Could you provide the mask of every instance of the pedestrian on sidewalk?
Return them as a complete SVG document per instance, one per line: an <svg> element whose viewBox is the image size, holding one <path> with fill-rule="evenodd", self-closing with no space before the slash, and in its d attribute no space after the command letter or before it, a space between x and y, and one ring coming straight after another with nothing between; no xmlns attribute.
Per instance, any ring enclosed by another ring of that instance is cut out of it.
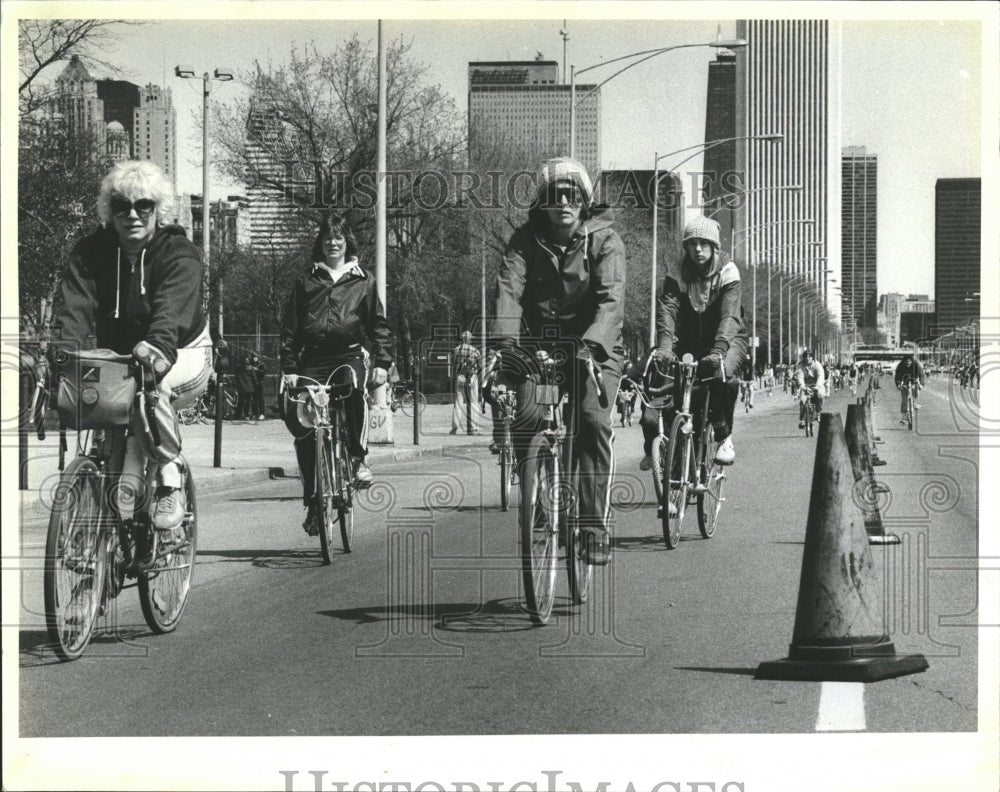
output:
<svg viewBox="0 0 1000 792"><path fill-rule="evenodd" d="M256 369L252 358L253 352L247 352L240 359L236 374L237 401L236 412L236 418L240 420L247 420L255 415L253 400L256 383Z"/></svg>
<svg viewBox="0 0 1000 792"><path fill-rule="evenodd" d="M267 375L266 368L262 359L256 352L251 352L251 358L250 362L253 370L254 378L254 388L253 397L251 403L251 414L259 420L265 420L264 395L264 385Z"/></svg>
<svg viewBox="0 0 1000 792"><path fill-rule="evenodd" d="M468 417L479 407L479 380L481 369L481 353L471 344L472 336L470 330L461 333L461 342L452 350L453 370L452 383L453 405L451 434L456 434L464 430L471 434L479 434L476 419Z"/></svg>
<svg viewBox="0 0 1000 792"><path fill-rule="evenodd" d="M313 247L309 269L297 278L289 295L281 325L280 366L287 389L295 388L299 374L326 384L337 370L343 375L345 366L353 370L357 386L345 404L349 451L353 458L355 483L360 489L371 485L373 475L366 463L368 416L366 388L385 385L392 358L391 333L373 274L363 269L358 260L355 234L347 218L334 212L327 212L323 217ZM309 535L317 535L319 530L314 500L315 474L315 445L312 428L300 421L299 405L292 403L285 408L285 422L293 436L303 489L303 499L307 514L303 527Z"/></svg>

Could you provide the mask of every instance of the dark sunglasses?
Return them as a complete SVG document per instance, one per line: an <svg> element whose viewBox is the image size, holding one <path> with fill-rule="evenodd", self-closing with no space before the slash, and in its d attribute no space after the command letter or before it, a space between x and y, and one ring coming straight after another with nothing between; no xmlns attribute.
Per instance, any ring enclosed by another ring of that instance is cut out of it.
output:
<svg viewBox="0 0 1000 792"><path fill-rule="evenodd" d="M117 217L128 217L133 209L134 209L139 218L145 220L149 218L156 208L156 202L151 199L140 199L133 202L121 197L113 197L110 203L111 213Z"/></svg>
<svg viewBox="0 0 1000 792"><path fill-rule="evenodd" d="M560 186L552 185L547 189L545 197L545 206L557 206L563 203L564 198L567 204L574 206L583 204L583 199L582 194L578 188L571 186Z"/></svg>

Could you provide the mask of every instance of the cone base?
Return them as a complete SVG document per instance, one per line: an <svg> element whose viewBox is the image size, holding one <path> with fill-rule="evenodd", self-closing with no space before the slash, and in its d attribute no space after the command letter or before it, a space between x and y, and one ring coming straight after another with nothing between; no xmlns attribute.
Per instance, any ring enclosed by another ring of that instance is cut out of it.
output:
<svg viewBox="0 0 1000 792"><path fill-rule="evenodd" d="M763 680L863 682L871 682L925 671L930 667L923 655L896 655L891 640L870 645L834 647L790 647L790 657L781 660L769 661L760 664L753 678Z"/></svg>

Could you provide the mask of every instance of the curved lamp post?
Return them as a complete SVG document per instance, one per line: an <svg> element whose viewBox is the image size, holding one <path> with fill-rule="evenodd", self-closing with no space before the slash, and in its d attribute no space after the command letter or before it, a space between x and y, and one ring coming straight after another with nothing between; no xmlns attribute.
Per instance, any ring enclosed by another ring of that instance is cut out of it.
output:
<svg viewBox="0 0 1000 792"><path fill-rule="evenodd" d="M575 157L576 98L575 81L576 75L628 59L635 59L589 90L580 97L580 102L611 80L633 67L650 59L674 50L687 48L708 47L719 49L737 49L745 47L748 42L744 39L735 39L675 45L632 53L594 64L578 70L571 64L570 69L570 119L569 142L569 157Z"/></svg>

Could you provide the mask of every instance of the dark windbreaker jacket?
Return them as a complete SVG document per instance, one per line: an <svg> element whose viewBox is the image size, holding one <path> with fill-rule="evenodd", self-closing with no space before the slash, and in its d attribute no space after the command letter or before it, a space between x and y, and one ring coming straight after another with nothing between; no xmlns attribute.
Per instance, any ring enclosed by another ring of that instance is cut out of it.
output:
<svg viewBox="0 0 1000 792"><path fill-rule="evenodd" d="M391 332L377 290L374 276L363 269L354 260L352 269L335 284L326 270L315 264L296 280L288 299L281 325L281 369L283 373L296 373L305 362L327 360L335 356L359 353L364 347L371 353L373 366L388 369L392 362Z"/></svg>
<svg viewBox="0 0 1000 792"><path fill-rule="evenodd" d="M123 251L119 250L119 238L115 229L102 227L79 242L72 251L61 283L55 314L55 323L60 326L64 345L79 348L109 348L121 354L129 354L139 341L145 341L163 354L172 366L176 361L177 350L193 342L205 329L205 317L202 307L202 263L199 251L187 238L182 226L168 225L158 227L134 264L130 265Z"/></svg>
<svg viewBox="0 0 1000 792"><path fill-rule="evenodd" d="M598 360L623 359L622 332L626 270L624 243L613 229L610 210L600 206L581 226L571 240L561 264L559 252L537 231L538 225L530 220L515 231L503 255L498 275L498 292L490 335L497 341L518 340L524 330L531 338L542 338L542 327L555 326L564 334L587 341Z"/></svg>

